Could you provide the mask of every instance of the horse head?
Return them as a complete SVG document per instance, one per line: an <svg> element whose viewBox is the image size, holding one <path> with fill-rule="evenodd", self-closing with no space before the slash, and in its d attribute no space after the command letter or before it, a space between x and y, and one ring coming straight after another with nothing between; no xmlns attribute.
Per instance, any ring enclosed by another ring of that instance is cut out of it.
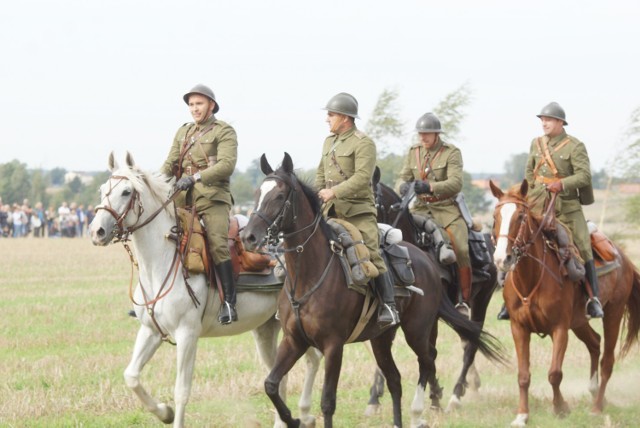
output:
<svg viewBox="0 0 640 428"><path fill-rule="evenodd" d="M513 186L505 193L492 181L490 181L490 188L494 196L498 199L494 211L494 223L492 231L492 236L496 245L494 256L494 262L499 269L503 271L511 270L521 255L522 237L529 209L526 201L526 197L528 190L528 182L524 179L521 184Z"/></svg>
<svg viewBox="0 0 640 428"><path fill-rule="evenodd" d="M156 177L146 174L137 167L131 154L127 152L125 160L125 166L121 167L116 162L112 151L108 160L108 167L112 174L109 178L100 188L100 202L95 209L96 215L90 226L90 231L93 244L103 246L109 244L115 239L126 239L136 228L143 221L144 205L150 208L151 203L144 202L147 195L157 200L168 193L170 186L160 176ZM151 189L151 192L145 192L145 189Z"/></svg>
<svg viewBox="0 0 640 428"><path fill-rule="evenodd" d="M254 210L251 214L249 222L241 234L241 238L246 249L250 251L255 250L266 242L276 244L280 233L288 234L295 233L302 205L306 205L305 200L309 203L311 211L319 218L320 206L317 196L313 190L298 180L293 168L293 163L289 154L285 153L281 166L275 172L263 154L260 161L261 169L266 176L256 193ZM308 217L307 209L302 216Z"/></svg>

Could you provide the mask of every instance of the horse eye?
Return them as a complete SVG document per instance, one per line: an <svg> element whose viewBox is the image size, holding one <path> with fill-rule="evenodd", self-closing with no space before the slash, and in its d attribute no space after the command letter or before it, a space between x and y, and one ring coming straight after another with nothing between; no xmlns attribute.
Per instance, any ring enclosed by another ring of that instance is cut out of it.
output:
<svg viewBox="0 0 640 428"><path fill-rule="evenodd" d="M124 191L123 189L122 196L129 196L131 194L131 190L129 189L125 189Z"/></svg>

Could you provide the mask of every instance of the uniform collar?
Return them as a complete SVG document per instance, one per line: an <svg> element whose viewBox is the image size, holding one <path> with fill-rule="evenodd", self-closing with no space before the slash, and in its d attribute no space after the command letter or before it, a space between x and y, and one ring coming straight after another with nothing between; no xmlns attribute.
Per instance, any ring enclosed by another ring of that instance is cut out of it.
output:
<svg viewBox="0 0 640 428"><path fill-rule="evenodd" d="M431 149L427 150L424 149L424 145L423 147L421 142L420 145L420 146L425 153L434 154L438 152L443 146L444 145L444 141L442 141L438 136L438 140L437 142Z"/></svg>
<svg viewBox="0 0 640 428"><path fill-rule="evenodd" d="M351 136L355 133L357 129L355 125L348 130L340 134L337 134L339 140L344 140Z"/></svg>
<svg viewBox="0 0 640 428"><path fill-rule="evenodd" d="M565 139L567 136L566 132L563 130L560 134L552 138L549 138L549 145L554 146Z"/></svg>
<svg viewBox="0 0 640 428"><path fill-rule="evenodd" d="M214 124L216 121L215 114L211 114L204 122L200 124L196 124L196 126L195 130L198 131L205 129L210 126Z"/></svg>

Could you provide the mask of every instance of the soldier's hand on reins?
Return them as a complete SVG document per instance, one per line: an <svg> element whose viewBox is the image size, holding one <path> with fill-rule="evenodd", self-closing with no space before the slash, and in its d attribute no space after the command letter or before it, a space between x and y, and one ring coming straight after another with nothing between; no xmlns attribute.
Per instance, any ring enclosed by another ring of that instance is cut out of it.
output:
<svg viewBox="0 0 640 428"><path fill-rule="evenodd" d="M184 176L177 181L175 185L175 188L180 190L185 191L189 189L195 184L195 180L190 176Z"/></svg>
<svg viewBox="0 0 640 428"><path fill-rule="evenodd" d="M318 192L318 195L322 201L326 203L330 200L335 198L335 192L331 189L323 189Z"/></svg>
<svg viewBox="0 0 640 428"><path fill-rule="evenodd" d="M416 194L431 194L432 192L429 182L426 180L415 180L414 190Z"/></svg>
<svg viewBox="0 0 640 428"><path fill-rule="evenodd" d="M550 192L557 193L561 192L563 190L563 186L562 182L558 180L559 181L556 181L546 185L546 189Z"/></svg>

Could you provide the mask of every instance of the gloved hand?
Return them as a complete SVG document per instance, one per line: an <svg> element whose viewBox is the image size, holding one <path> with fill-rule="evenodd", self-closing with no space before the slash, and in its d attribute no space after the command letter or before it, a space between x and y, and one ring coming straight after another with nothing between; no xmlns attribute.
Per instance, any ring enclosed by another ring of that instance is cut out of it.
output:
<svg viewBox="0 0 640 428"><path fill-rule="evenodd" d="M411 186L411 182L403 182L400 186L399 190L400 196L404 197L409 190L410 186Z"/></svg>
<svg viewBox="0 0 640 428"><path fill-rule="evenodd" d="M414 189L417 195L418 194L431 194L432 192L429 182L426 180L416 180L415 182Z"/></svg>
<svg viewBox="0 0 640 428"><path fill-rule="evenodd" d="M178 180L175 185L175 188L179 190L185 191L189 189L195 184L195 180L190 176L184 176Z"/></svg>

